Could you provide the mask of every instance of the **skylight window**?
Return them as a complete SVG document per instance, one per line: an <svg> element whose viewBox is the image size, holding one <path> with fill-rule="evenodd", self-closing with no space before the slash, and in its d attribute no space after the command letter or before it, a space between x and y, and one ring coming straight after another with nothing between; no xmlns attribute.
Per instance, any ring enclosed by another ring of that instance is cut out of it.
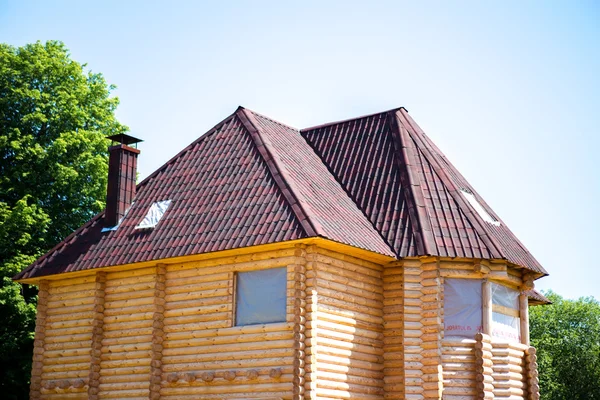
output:
<svg viewBox="0 0 600 400"><path fill-rule="evenodd" d="M151 205L146 215L139 225L136 226L135 229L151 229L155 227L159 222L165 213L167 209L171 203L171 200L163 200L165 201L156 202Z"/></svg>
<svg viewBox="0 0 600 400"><path fill-rule="evenodd" d="M461 189L463 195L474 209L476 210L479 215L484 221L496 226L500 226L500 222L487 212L483 206L479 202L471 192Z"/></svg>

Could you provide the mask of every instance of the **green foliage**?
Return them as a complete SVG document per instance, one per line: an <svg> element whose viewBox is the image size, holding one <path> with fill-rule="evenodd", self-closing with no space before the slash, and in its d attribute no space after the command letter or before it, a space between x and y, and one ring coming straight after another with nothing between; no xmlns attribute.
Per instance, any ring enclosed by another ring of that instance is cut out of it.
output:
<svg viewBox="0 0 600 400"><path fill-rule="evenodd" d="M530 307L530 324L531 344L537 348L538 361L540 376L540 391L542 400L587 400L600 399L600 303L591 297L587 297L576 300L565 299L550 290L546 295L554 304L547 306Z"/></svg>
<svg viewBox="0 0 600 400"><path fill-rule="evenodd" d="M0 318L3 322L0 326L0 390L4 399L27 398L33 339L36 293L35 289L14 284L10 278L104 208L107 180L107 135L125 132L127 128L115 119L114 113L119 99L109 96L113 87L107 84L101 74L86 71L85 67L72 59L62 42L50 41L44 44L39 42L18 48L0 43Z"/></svg>

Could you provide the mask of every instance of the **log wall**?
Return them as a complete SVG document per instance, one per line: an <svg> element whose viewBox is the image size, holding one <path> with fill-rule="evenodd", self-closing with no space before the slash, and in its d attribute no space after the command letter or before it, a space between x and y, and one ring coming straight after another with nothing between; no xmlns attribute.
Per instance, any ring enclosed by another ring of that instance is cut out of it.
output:
<svg viewBox="0 0 600 400"><path fill-rule="evenodd" d="M90 371L92 340L92 322L95 315L95 276L71 279L49 282L46 298L47 302L43 344L43 364L41 374L41 389L40 398L45 399L87 399L88 382Z"/></svg>
<svg viewBox="0 0 600 400"><path fill-rule="evenodd" d="M443 337L443 281L445 277L482 278L491 274L517 284L515 274L498 265L483 268L467 262L445 262L431 258L407 259L383 265L316 246L297 245L279 250L113 272L100 271L91 276L42 282L40 289L31 390L32 399L322 399L490 399L536 399L540 394L526 390L528 386L538 387L534 348L525 345L498 342L483 334L473 339ZM287 268L287 314L284 322L235 327L235 272L280 268Z"/></svg>
<svg viewBox="0 0 600 400"><path fill-rule="evenodd" d="M383 273L383 280L384 298L383 302L384 318L384 397L387 399L400 399L404 398L404 356L405 352L404 345L404 314L405 310L404 303L404 269L401 262L397 262L385 266Z"/></svg>
<svg viewBox="0 0 600 400"><path fill-rule="evenodd" d="M311 367L316 369L316 399L383 399L383 297L382 266L349 256L317 248L316 252L310 255L311 267L307 273L307 283L317 291L316 302L307 305L307 310L312 313L310 329L306 339L314 358Z"/></svg>
<svg viewBox="0 0 600 400"><path fill-rule="evenodd" d="M493 364L492 369L494 399L521 399L525 400L528 398L527 383L527 369L525 360L526 352L530 347L519 343L500 342L492 340L492 360Z"/></svg>

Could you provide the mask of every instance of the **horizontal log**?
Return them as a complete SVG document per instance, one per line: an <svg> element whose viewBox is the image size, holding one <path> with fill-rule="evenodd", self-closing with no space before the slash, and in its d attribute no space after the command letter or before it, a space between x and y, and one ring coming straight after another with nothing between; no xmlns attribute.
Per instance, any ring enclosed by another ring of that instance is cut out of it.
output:
<svg viewBox="0 0 600 400"><path fill-rule="evenodd" d="M188 385L180 387L163 387L161 390L161 399L165 396L175 396L176 399L180 399L185 395L193 395L197 399L199 395L204 399L204 395L215 394L222 394L227 395L223 398L234 398L229 397L237 393L253 393L261 398L263 393L267 394L277 392L291 393L293 374L281 375L278 380L270 379L263 380L259 376L259 380L249 384L239 384L242 383L234 379L233 384L225 385L227 381L223 380L219 382L220 386L202 386L196 381L197 385L192 386Z"/></svg>
<svg viewBox="0 0 600 400"><path fill-rule="evenodd" d="M209 298L212 301L219 301L215 299L221 299L232 294L232 287L228 286L226 287L211 289L198 290L187 292L180 292L174 293L170 290L166 290L165 300L167 305L171 308L177 308L189 301L208 301Z"/></svg>
<svg viewBox="0 0 600 400"><path fill-rule="evenodd" d="M367 270L356 265L338 261L337 264L341 263L341 266L335 266L325 263L320 263L318 267L318 275L322 277L321 272L325 272L330 274L333 276L338 276L342 281L349 280L353 280L370 284L376 286L381 287L383 283L381 276L377 274L373 275L365 274Z"/></svg>
<svg viewBox="0 0 600 400"><path fill-rule="evenodd" d="M165 347L162 352L163 356L197 354L218 354L219 352L242 351L258 350L259 351L267 351L274 349L289 348L293 346L293 342L292 338L287 340L278 340L238 343L217 344L210 346L184 347L170 348L172 347Z"/></svg>
<svg viewBox="0 0 600 400"><path fill-rule="evenodd" d="M361 271L366 274L373 274L373 276L381 276L384 269L382 265L349 255L328 250L318 247L315 255L311 255L312 260L321 263L330 264L337 267L350 269L358 266L363 268ZM370 270L373 272L368 272Z"/></svg>
<svg viewBox="0 0 600 400"><path fill-rule="evenodd" d="M162 360L163 365L172 364L178 364L204 362L235 360L251 360L259 358L292 357L295 353L295 351L290 344L287 348L265 349L261 350L243 351L239 350L226 352L199 354L175 355L163 355Z"/></svg>

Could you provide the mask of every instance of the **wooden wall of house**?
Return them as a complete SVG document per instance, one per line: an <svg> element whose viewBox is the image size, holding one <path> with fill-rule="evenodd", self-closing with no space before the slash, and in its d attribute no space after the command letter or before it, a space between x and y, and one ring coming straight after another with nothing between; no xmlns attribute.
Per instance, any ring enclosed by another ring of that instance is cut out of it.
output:
<svg viewBox="0 0 600 400"><path fill-rule="evenodd" d="M88 380L91 360L92 320L94 316L94 302L95 280L92 276L85 278L66 279L48 282L47 299L47 308L44 326L44 336L43 343L39 344L43 349L43 364L41 374L41 399L87 399Z"/></svg>
<svg viewBox="0 0 600 400"><path fill-rule="evenodd" d="M383 297L382 266L377 264L346 255L322 249L317 249L307 257L311 266L307 274L307 284L317 289L316 303L308 304L308 311L313 314L311 323L307 336L307 344L312 345L311 350L315 352L314 365L316 369L316 399L383 399Z"/></svg>
<svg viewBox="0 0 600 400"><path fill-rule="evenodd" d="M495 265L482 272L473 263L424 259L410 259L383 265L354 256L314 246L297 245L272 251L110 272L99 271L83 277L47 281L40 292L32 383L32 399L302 399L435 399L460 400L480 398L484 389L496 398L527 399L527 379L533 379L525 360L536 356L527 346L469 339L443 337L443 280L448 277L481 279L484 275L518 285L521 279L517 272ZM235 327L235 272L287 267L287 312L285 322Z"/></svg>

